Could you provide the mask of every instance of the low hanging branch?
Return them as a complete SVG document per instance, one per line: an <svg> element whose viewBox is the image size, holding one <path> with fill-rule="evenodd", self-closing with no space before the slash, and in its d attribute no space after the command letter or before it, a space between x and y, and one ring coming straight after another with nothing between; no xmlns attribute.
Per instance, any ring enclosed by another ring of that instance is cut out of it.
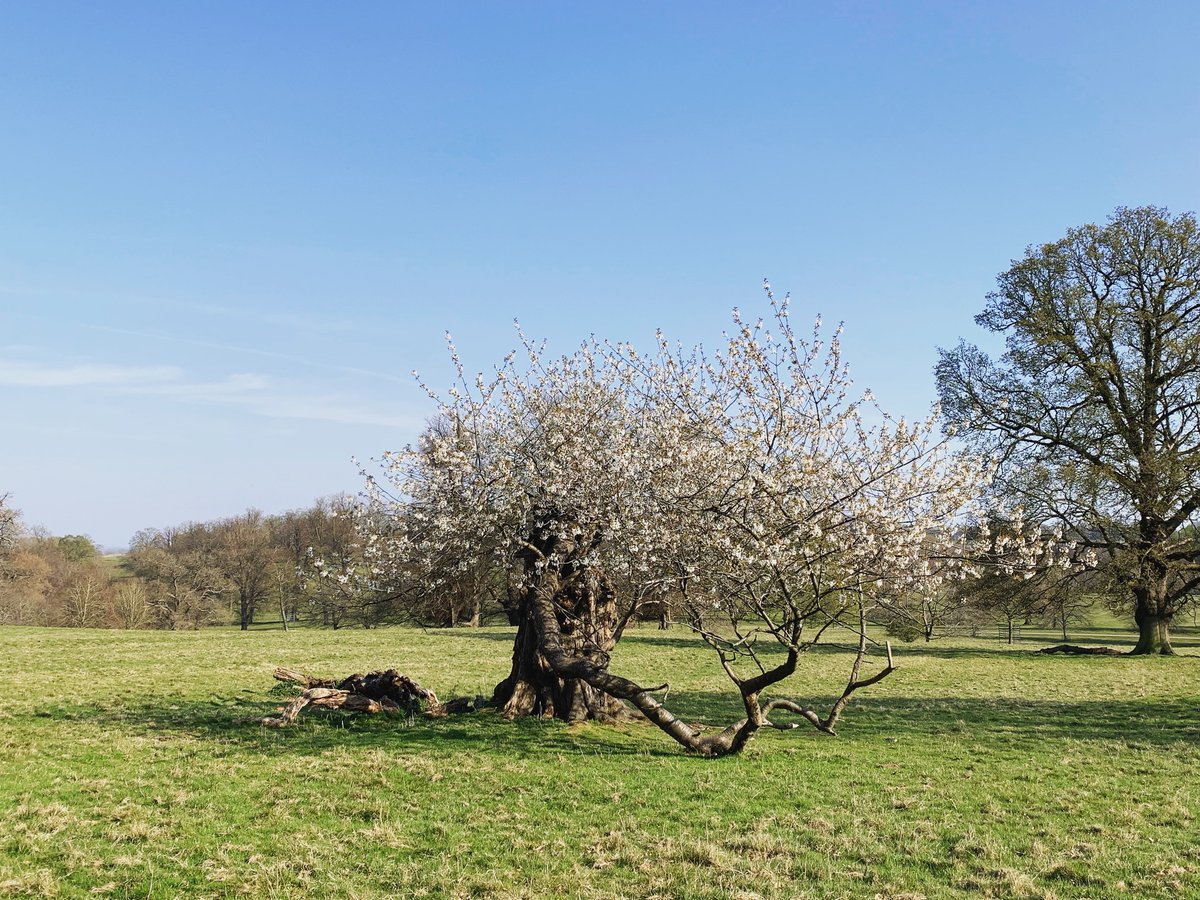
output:
<svg viewBox="0 0 1200 900"><path fill-rule="evenodd" d="M462 697L442 705L433 691L424 688L408 676L391 669L364 674L353 674L339 681L316 678L280 666L274 670L274 677L280 681L297 683L305 689L276 715L258 719L260 724L270 727L282 727L293 724L299 713L308 706L372 713L385 712L413 714L422 710L429 716L445 715L449 712L466 711L472 704Z"/></svg>
<svg viewBox="0 0 1200 900"><path fill-rule="evenodd" d="M859 640L858 649L847 686L840 698L835 702L826 720L816 727L833 735L835 725L854 692L861 688L868 687L879 682L893 672L895 668L890 640L885 643L887 660L887 666L873 676L860 680L859 676L862 663L867 653L867 624L865 607L860 602L859 611Z"/></svg>
<svg viewBox="0 0 1200 900"><path fill-rule="evenodd" d="M542 652L550 669L560 676L580 679L612 697L629 702L647 719L688 750L711 758L739 753L762 727L786 730L796 725L773 723L768 717L775 709L797 713L823 733L833 735L836 723L855 691L880 682L895 670L890 642L887 643L887 666L873 676L859 679L861 665L867 653L866 618L861 606L858 649L847 686L824 719L815 711L793 700L779 698L761 703L760 692L793 674L800 653L796 648L790 649L783 663L753 678L735 679L748 715L717 734L701 736L650 695L651 690L607 670L607 654L573 654L564 645L553 598L561 586L556 574L548 572L530 592L533 611L539 627Z"/></svg>

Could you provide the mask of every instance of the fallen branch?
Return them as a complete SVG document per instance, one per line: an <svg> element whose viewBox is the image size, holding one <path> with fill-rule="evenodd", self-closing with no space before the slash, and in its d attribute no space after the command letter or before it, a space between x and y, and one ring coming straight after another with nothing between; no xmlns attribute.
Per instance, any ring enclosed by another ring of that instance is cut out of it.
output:
<svg viewBox="0 0 1200 900"><path fill-rule="evenodd" d="M1050 654L1091 655L1120 656L1126 655L1121 651L1110 647L1088 647L1066 644L1062 644L1040 649L1037 653Z"/></svg>
<svg viewBox="0 0 1200 900"><path fill-rule="evenodd" d="M426 715L444 715L450 712L468 711L479 706L461 697L442 705L433 691L424 688L408 676L391 669L363 674L353 674L339 681L316 678L281 666L273 672L277 680L299 684L305 689L275 715L258 719L259 724L269 727L283 727L293 723L300 712L308 706L372 713L385 712L413 714L424 709Z"/></svg>

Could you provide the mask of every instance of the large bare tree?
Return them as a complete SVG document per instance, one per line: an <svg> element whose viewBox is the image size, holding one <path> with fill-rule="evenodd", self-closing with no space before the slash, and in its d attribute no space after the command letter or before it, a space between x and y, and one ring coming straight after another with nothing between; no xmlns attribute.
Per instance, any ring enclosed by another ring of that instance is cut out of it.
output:
<svg viewBox="0 0 1200 900"><path fill-rule="evenodd" d="M1003 462L998 488L1024 502L1031 516L1061 524L1096 551L1126 588L1139 633L1135 654L1171 654L1170 625L1200 584L1200 538L1195 517L1200 506L1200 234L1194 214L1172 216L1162 208L1117 209L1106 224L1078 227L1056 242L1031 247L1001 275L977 323L1005 337L1006 353L996 361L969 343L943 352L936 373L945 415L981 448L998 453Z"/></svg>
<svg viewBox="0 0 1200 900"><path fill-rule="evenodd" d="M268 523L262 513L256 509L249 509L244 514L223 520L210 527L216 544L211 560L233 588L237 604L236 612L241 630L246 630L253 624L259 607L267 598L273 582L273 570L282 556L281 548L274 544Z"/></svg>

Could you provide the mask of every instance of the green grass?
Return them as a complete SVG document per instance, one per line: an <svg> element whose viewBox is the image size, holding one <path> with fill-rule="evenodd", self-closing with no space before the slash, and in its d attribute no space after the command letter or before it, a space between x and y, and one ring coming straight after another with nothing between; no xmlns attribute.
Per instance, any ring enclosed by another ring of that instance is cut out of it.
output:
<svg viewBox="0 0 1200 900"><path fill-rule="evenodd" d="M272 711L289 693L270 678L275 664L329 676L394 665L443 695L485 693L506 671L511 633L506 629L160 633L1 628L0 638L0 895L204 897L964 897L1200 897L1200 652L1185 639L1180 659L1038 657L1029 638L1010 649L989 638L898 646L900 670L849 707L837 739L802 730L763 734L743 756L713 761L688 757L650 726L566 727L550 721L506 723L489 714L435 720L312 714L291 730L270 730L236 720ZM718 667L690 635L645 629L630 634L615 655L614 670L649 681L672 680L669 705L690 721L724 723L738 715ZM840 691L848 656L833 647L806 657L789 693L808 701ZM1128 645L1130 635L1113 631L1100 639Z"/></svg>
<svg viewBox="0 0 1200 900"><path fill-rule="evenodd" d="M101 565L108 576L114 581L121 581L134 577L133 573L128 566L128 558L126 554L105 554L98 557Z"/></svg>

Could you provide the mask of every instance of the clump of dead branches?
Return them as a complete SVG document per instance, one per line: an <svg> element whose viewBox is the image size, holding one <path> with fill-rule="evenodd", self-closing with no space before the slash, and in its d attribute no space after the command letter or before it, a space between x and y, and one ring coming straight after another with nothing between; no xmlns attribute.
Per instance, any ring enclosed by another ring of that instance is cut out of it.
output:
<svg viewBox="0 0 1200 900"><path fill-rule="evenodd" d="M480 707L480 698L458 698L442 703L433 691L423 687L410 677L391 669L363 674L353 674L338 681L314 677L282 667L275 669L274 676L278 681L300 684L304 690L275 715L263 717L257 720L262 726L281 727L293 724L301 711L309 706L369 713L403 713L411 716L420 713L433 718L455 712L474 711Z"/></svg>

